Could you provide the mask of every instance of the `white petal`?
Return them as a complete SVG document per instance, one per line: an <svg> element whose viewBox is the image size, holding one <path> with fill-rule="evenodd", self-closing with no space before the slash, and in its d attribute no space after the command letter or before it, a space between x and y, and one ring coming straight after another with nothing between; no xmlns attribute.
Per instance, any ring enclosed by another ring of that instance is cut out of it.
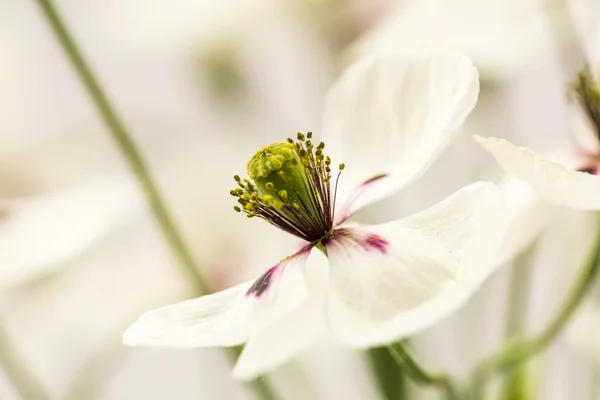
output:
<svg viewBox="0 0 600 400"><path fill-rule="evenodd" d="M330 326L340 339L351 346L366 347L386 344L416 333L435 323L460 307L478 288L483 280L490 275L496 265L491 263L503 236L505 228L502 193L492 184L478 183L466 187L429 209L410 217L387 224L367 227L349 228L349 237L335 237L326 244L331 265L332 285L328 299L328 315Z"/></svg>
<svg viewBox="0 0 600 400"><path fill-rule="evenodd" d="M254 335L277 321L299 306L306 299L308 290L305 279L305 263L311 248L307 247L294 255L279 262L253 282L248 282L220 292L160 308L143 314L125 333L123 339L125 344L167 347L189 347L232 346L244 343Z"/></svg>
<svg viewBox="0 0 600 400"><path fill-rule="evenodd" d="M486 138L475 136L476 140L495 157L500 166L507 172L525 181L544 199L551 203L577 209L595 210L600 209L600 177L568 168L561 164L546 159L529 148L515 146L506 140L492 137Z"/></svg>
<svg viewBox="0 0 600 400"><path fill-rule="evenodd" d="M361 37L356 50L362 53L386 49L421 52L439 49L455 49L463 52L471 58L486 78L505 80L539 66L542 59L548 58L552 53L552 42L548 34L547 21L547 10L542 9L539 1L499 0L487 0L483 2L478 0L423 0L414 2L392 2L396 4L372 30Z"/></svg>
<svg viewBox="0 0 600 400"><path fill-rule="evenodd" d="M114 177L35 197L10 199L0 204L0 286L14 285L28 279L47 272L80 255L96 241L118 225L130 220L137 212L142 211L141 200L134 186L128 180Z"/></svg>
<svg viewBox="0 0 600 400"><path fill-rule="evenodd" d="M441 53L425 57L409 54L390 54L373 56L358 62L349 68L327 96L323 132L326 149L332 156L334 163L344 162L346 166L341 178L340 194L344 194L341 200L369 180L368 188L361 188L361 196L352 205L352 211L365 204L390 194L416 179L428 168L455 136L456 130L476 104L479 90L478 72L467 57L456 53ZM372 180L383 175L384 179Z"/></svg>
<svg viewBox="0 0 600 400"><path fill-rule="evenodd" d="M307 267L312 269L308 275L310 294L302 305L271 326L260 332L249 340L240 356L233 372L236 379L245 380L251 380L262 374L277 367L311 347L328 331L324 312L325 308L325 297L328 280L328 263L325 257L319 252L312 252Z"/></svg>
<svg viewBox="0 0 600 400"><path fill-rule="evenodd" d="M531 187L521 180L516 178L507 178L499 186L506 200L507 210L507 230L495 262L501 265L515 257L522 251L526 249L539 235L548 222L553 207L547 202L543 200Z"/></svg>

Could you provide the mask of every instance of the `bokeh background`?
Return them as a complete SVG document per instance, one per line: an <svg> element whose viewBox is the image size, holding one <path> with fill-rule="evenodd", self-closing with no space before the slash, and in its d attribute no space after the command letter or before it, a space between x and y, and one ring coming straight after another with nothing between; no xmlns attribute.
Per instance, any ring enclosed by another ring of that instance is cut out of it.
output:
<svg viewBox="0 0 600 400"><path fill-rule="evenodd" d="M87 58L139 146L207 281L215 291L251 278L289 252L296 242L262 221L249 220L234 212L229 190L234 186L233 175L245 173L245 162L260 146L292 136L298 131L319 133L325 93L346 65L368 53L385 49L419 51L448 47L465 51L480 69L482 91L478 104L460 135L422 180L397 196L367 210L357 217L365 221L383 221L425 208L474 180L502 178L492 159L473 142L471 135L500 136L547 153L571 146L580 122L567 98L566 86L589 59L600 21L600 4L595 0L101 0L55 0L58 7ZM230 377L230 363L219 349L164 350L123 347L120 335L143 311L194 296L193 287L164 242L133 177L34 0L0 0L0 337L12 351L18 352L53 398L76 400L251 399L253 394ZM504 316L512 267L509 263L490 279L463 310L410 340L418 356L433 368L444 368L463 378L475 361L498 346L504 339ZM380 395L364 355L327 341L267 377L285 399L380 399ZM588 214L558 211L541 239L530 284L526 331L538 331L566 292L595 229ZM600 349L593 342L600 334L600 323L588 323L586 338L568 333L530 365L544 399L600 399ZM7 371L0 369L0 400L20 399ZM436 399L435 393L411 387L412 398Z"/></svg>

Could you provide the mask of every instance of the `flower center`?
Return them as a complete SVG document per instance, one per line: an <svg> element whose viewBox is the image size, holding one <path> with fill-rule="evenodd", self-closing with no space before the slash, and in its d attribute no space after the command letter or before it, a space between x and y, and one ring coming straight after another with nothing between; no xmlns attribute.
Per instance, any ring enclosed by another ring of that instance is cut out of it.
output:
<svg viewBox="0 0 600 400"><path fill-rule="evenodd" d="M237 200L240 205L233 208L237 211L246 213L248 217L259 217L282 229L303 239L312 242L322 239L333 228L336 188L331 192L331 159L322 153L325 146L323 142L315 147L311 140L313 134L309 132L306 137L299 132L296 141L290 138L287 142L277 142L260 149L247 164L249 179L242 179L238 176L234 177L239 187L230 192ZM338 178L345 165L340 164Z"/></svg>

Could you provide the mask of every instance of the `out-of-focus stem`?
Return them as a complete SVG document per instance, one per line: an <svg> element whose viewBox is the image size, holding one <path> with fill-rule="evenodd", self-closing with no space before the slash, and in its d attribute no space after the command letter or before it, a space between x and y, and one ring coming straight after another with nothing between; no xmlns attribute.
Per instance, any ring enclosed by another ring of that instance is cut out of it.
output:
<svg viewBox="0 0 600 400"><path fill-rule="evenodd" d="M509 294L506 325L506 336L507 340L511 340L523 334L525 330L528 292L530 285L532 269L532 260L536 244L535 242L527 249L515 260L513 268ZM527 371L526 366L522 365L510 372L506 379L504 391L504 399L509 400L523 400L527 398Z"/></svg>
<svg viewBox="0 0 600 400"><path fill-rule="evenodd" d="M155 218L165 238L178 259L183 272L189 277L190 283L194 285L196 294L201 295L208 293L208 287L201 276L193 258L178 229L143 159L125 125L106 95L71 35L51 0L36 0L44 16L51 27L64 51L89 95L107 128L137 179L146 197ZM258 379L253 382L252 387L261 399L270 400L275 400L276 396L264 381Z"/></svg>
<svg viewBox="0 0 600 400"><path fill-rule="evenodd" d="M376 380L379 386L382 398L386 400L402 400L407 398L406 393L406 383L403 369L398 364L387 348L375 348L367 351L367 355L373 371Z"/></svg>
<svg viewBox="0 0 600 400"><path fill-rule="evenodd" d="M137 179L151 207L153 214L173 252L179 260L182 269L189 276L191 284L195 286L195 293L200 294L208 293L207 286L195 265L193 258L177 228L157 187L154 183L148 168L123 121L113 107L74 41L58 13L51 0L36 0L81 81L88 93L107 128Z"/></svg>
<svg viewBox="0 0 600 400"><path fill-rule="evenodd" d="M14 343L10 340L10 336L3 326L0 324L0 363L4 371L17 391L23 399L51 400L52 398L34 374L30 369L28 364L18 352Z"/></svg>
<svg viewBox="0 0 600 400"><path fill-rule="evenodd" d="M445 394L447 400L464 400L460 394L449 375L442 373L433 373L428 371L416 361L404 342L398 342L388 346L388 349L400 367L402 367L410 378L419 385L434 386Z"/></svg>
<svg viewBox="0 0 600 400"><path fill-rule="evenodd" d="M497 373L505 372L536 355L554 340L570 320L590 289L598 274L600 267L600 234L598 234L594 245L578 278L561 307L542 332L532 338L516 339L507 343L500 351L485 359L474 369L472 380L472 391L474 400L484 398L486 385L489 379Z"/></svg>

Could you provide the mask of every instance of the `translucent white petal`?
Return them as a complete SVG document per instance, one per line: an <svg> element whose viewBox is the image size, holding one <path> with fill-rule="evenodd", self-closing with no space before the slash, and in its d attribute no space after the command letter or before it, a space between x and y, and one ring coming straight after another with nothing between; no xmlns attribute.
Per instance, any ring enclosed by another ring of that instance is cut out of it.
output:
<svg viewBox="0 0 600 400"><path fill-rule="evenodd" d="M389 343L423 330L460 307L478 288L483 280L491 274L497 264L492 262L505 231L505 213L502 194L493 184L477 183L466 187L434 206L420 213L388 224L347 229L347 236L339 235L326 243L331 266L332 284L328 297L327 312L330 325L337 336L349 346L368 347Z"/></svg>
<svg viewBox="0 0 600 400"><path fill-rule="evenodd" d="M390 194L416 179L429 167L454 137L457 129L476 104L479 90L478 72L468 58L458 53L440 53L429 56L419 56L412 54L382 54L369 57L351 66L327 96L323 130L324 140L335 164L344 161L346 168L342 175L339 200L344 200L353 191L359 189L361 193L351 206L350 212L365 204ZM369 182L367 186L360 187L364 182Z"/></svg>
<svg viewBox="0 0 600 400"><path fill-rule="evenodd" d="M305 248L296 254L281 261L262 275L255 282L248 282L217 293L167 306L145 313L125 333L123 339L125 344L167 347L187 347L232 346L244 343L254 335L277 321L299 306L306 299L308 291L305 279L305 264L310 248Z"/></svg>
<svg viewBox="0 0 600 400"><path fill-rule="evenodd" d="M12 198L0 203L0 286L14 285L30 278L43 274L80 255L96 241L118 225L128 221L144 209L136 188L129 180L116 177L103 179L44 195L25 198Z"/></svg>
<svg viewBox="0 0 600 400"><path fill-rule="evenodd" d="M248 341L238 360L233 373L236 379L245 380L251 380L264 373L275 368L309 348L327 333L327 326L324 312L325 298L328 280L328 263L325 257L319 252L312 252L308 263L311 270L307 277L309 284L310 294L301 306L287 315L276 323L257 334Z"/></svg>
<svg viewBox="0 0 600 400"><path fill-rule="evenodd" d="M496 261L500 265L510 260L528 247L538 236L544 228L550 217L553 206L544 200L527 184L521 180L516 178L507 178L499 186L506 200L507 210L507 230L498 253Z"/></svg>
<svg viewBox="0 0 600 400"><path fill-rule="evenodd" d="M548 10L542 8L542 1L497 0L420 0L413 2L392 2L398 5L385 15L383 21L362 37L356 47L356 51L364 54L383 49L422 52L431 50L452 48L464 52L473 60L485 78L500 79L507 79L539 66L541 60L552 54L552 43L545 18Z"/></svg>
<svg viewBox="0 0 600 400"><path fill-rule="evenodd" d="M515 146L506 140L492 137L486 138L475 136L476 140L495 157L500 166L507 172L525 181L544 199L551 203L577 209L600 210L600 177L583 172L579 172L544 158L529 148Z"/></svg>

